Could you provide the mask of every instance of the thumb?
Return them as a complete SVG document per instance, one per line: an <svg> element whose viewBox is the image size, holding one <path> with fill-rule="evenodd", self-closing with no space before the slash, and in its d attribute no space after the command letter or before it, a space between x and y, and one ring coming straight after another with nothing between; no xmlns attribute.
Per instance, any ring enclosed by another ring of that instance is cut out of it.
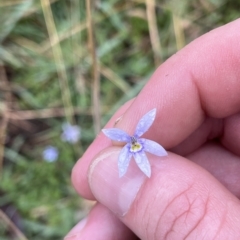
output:
<svg viewBox="0 0 240 240"><path fill-rule="evenodd" d="M185 158L170 153L167 157L148 156L152 170L152 175L150 179L143 174L132 159L127 172L122 178L118 177L117 161L120 150L119 146L106 149L97 156L90 167L88 176L91 189L96 199L112 211L141 239L173 239L229 239L240 239L240 207L239 200L226 189L211 175L205 170Z"/></svg>

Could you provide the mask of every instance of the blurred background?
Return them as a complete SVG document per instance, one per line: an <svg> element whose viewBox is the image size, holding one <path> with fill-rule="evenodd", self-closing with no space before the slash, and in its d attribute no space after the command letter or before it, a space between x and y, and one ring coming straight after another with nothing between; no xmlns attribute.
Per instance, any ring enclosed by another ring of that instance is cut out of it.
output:
<svg viewBox="0 0 240 240"><path fill-rule="evenodd" d="M60 239L81 219L88 213L91 203L81 199L71 185L70 178L72 167L113 113L124 103L138 94L157 66L197 37L217 27L236 19L240 16L240 2L232 0L104 0L0 0L0 177L0 239L35 240L51 240Z"/></svg>

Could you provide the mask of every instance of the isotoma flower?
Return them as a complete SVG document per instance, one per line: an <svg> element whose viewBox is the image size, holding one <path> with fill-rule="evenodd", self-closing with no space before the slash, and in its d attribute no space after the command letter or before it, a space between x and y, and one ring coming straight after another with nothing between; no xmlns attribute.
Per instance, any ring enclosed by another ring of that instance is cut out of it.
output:
<svg viewBox="0 0 240 240"><path fill-rule="evenodd" d="M150 164L147 157L145 151L158 156L167 156L167 153L163 147L157 143L148 139L140 138L144 133L148 131L154 120L156 115L156 109L153 109L143 116L138 123L135 132L133 136L129 136L127 133L122 130L116 128L104 129L102 130L105 135L109 138L115 141L124 142L128 143L123 147L119 155L118 160L119 177L122 177L126 172L130 162L131 158L134 157L136 163L140 169L144 174L150 178L151 174L151 169Z"/></svg>
<svg viewBox="0 0 240 240"><path fill-rule="evenodd" d="M66 123L62 125L63 132L61 136L62 140L66 142L73 143L73 144L77 142L80 139L81 135L81 131L80 127L79 127L75 125L71 125L70 123Z"/></svg>
<svg viewBox="0 0 240 240"><path fill-rule="evenodd" d="M52 146L48 146L44 149L43 154L43 159L48 162L53 162L57 160L59 152L58 154L58 152L57 148Z"/></svg>

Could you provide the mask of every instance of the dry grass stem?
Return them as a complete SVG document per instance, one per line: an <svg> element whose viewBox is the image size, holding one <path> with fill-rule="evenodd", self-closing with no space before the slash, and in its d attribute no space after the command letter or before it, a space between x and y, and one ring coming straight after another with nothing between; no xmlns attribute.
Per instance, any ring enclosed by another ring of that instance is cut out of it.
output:
<svg viewBox="0 0 240 240"><path fill-rule="evenodd" d="M140 19L146 20L147 18L146 11L142 9L132 9L128 11L128 15L129 17L133 17L142 18Z"/></svg>
<svg viewBox="0 0 240 240"><path fill-rule="evenodd" d="M9 90L9 85L7 77L5 70L5 67L2 65L0 65L0 86L6 89L4 96L5 100L5 101L3 104L3 113L2 120L0 126L0 173L1 175L3 165L4 151L6 136L7 129L9 120L9 111L11 99L11 93Z"/></svg>
<svg viewBox="0 0 240 240"><path fill-rule="evenodd" d="M203 6L203 7L209 11L210 13L210 11L214 11L215 8L214 3L213 5L210 1L204 0L200 0L200 2Z"/></svg>
<svg viewBox="0 0 240 240"><path fill-rule="evenodd" d="M12 1L14 0L10 1L5 1L0 3L0 8L3 7L11 6L20 4L25 2L25 0L18 0Z"/></svg>
<svg viewBox="0 0 240 240"><path fill-rule="evenodd" d="M100 71L103 76L104 76L113 83L120 89L125 93L127 93L129 91L130 87L128 83L114 72L109 68L100 63L99 62L100 67Z"/></svg>
<svg viewBox="0 0 240 240"><path fill-rule="evenodd" d="M62 117L65 115L65 111L64 108L54 108L52 109L32 110L13 111L8 113L8 119L11 120L23 120L40 119L49 118ZM92 115L93 109L95 108L91 107L88 107L88 109L84 109L76 108L73 109L75 115ZM102 106L102 110L101 112L102 114L106 114L109 110L110 107L108 106Z"/></svg>
<svg viewBox="0 0 240 240"><path fill-rule="evenodd" d="M5 213L0 209L0 219L2 219L2 220L8 229L12 231L15 235L16 236L16 240L28 240L25 236L17 227Z"/></svg>
<svg viewBox="0 0 240 240"><path fill-rule="evenodd" d="M60 33L58 37L53 37L51 43L50 41L50 44L48 40L44 41L41 45L41 52L43 53L50 49L52 47L58 44L62 41L63 41L72 36L73 36L86 29L87 25L85 22L84 23L80 23L70 29L66 32Z"/></svg>
<svg viewBox="0 0 240 240"><path fill-rule="evenodd" d="M58 43L60 42L54 21L51 9L51 5L49 0L41 0L42 8L46 24L53 53L59 79L59 82L61 90L62 99L65 111L66 119L67 117L68 122L72 123L74 122L73 113L73 107L72 105L70 92L69 88L67 75L63 57L61 48L59 44Z"/></svg>
<svg viewBox="0 0 240 240"><path fill-rule="evenodd" d="M74 73L76 83L76 87L82 97L83 96L86 94L86 88L87 90L86 84L86 80L81 71L79 67L77 68L76 66Z"/></svg>
<svg viewBox="0 0 240 240"><path fill-rule="evenodd" d="M41 47L35 42L23 37L19 37L15 39L15 43L22 47L38 53L41 53Z"/></svg>
<svg viewBox="0 0 240 240"><path fill-rule="evenodd" d="M150 39L153 51L154 57L155 66L157 67L161 64L162 60L162 54L160 38L158 31L156 16L155 5L155 0L146 0L146 8L148 24L149 29Z"/></svg>
<svg viewBox="0 0 240 240"><path fill-rule="evenodd" d="M100 83L99 68L96 53L96 49L94 35L94 28L92 19L91 6L91 0L86 0L87 21L88 35L88 41L90 49L92 60L92 92L93 112L93 117L94 123L95 133L98 134L101 128L101 124L100 119L101 118L100 113Z"/></svg>
<svg viewBox="0 0 240 240"><path fill-rule="evenodd" d="M87 28L88 28L88 23L86 22L80 22L82 23L78 23L65 32L59 33L58 34L58 38L54 37L53 38L53 42L49 42L49 40L47 40L43 42L42 43L40 49L41 47L41 53L43 53L47 51L52 47L55 45L60 43L60 42L65 40L81 32ZM110 16L105 15L105 16L98 17L97 20L95 17L95 23L98 23L105 20L105 19L109 17ZM126 8L128 7L124 5L120 7L113 13L115 14L118 12L125 11L123 10L130 11ZM53 0L52 2L54 2ZM144 0L143 1L144 3Z"/></svg>
<svg viewBox="0 0 240 240"><path fill-rule="evenodd" d="M178 50L182 49L185 45L185 37L183 29L181 20L178 16L173 13L172 17L173 17L174 32L175 34L177 49Z"/></svg>

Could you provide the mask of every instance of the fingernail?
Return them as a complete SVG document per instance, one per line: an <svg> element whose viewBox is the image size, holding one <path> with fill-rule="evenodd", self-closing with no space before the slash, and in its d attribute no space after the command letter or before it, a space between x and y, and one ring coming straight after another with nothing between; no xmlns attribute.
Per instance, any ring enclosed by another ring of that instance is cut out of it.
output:
<svg viewBox="0 0 240 240"><path fill-rule="evenodd" d="M124 216L127 213L131 206L145 180L147 179L145 175L138 169L134 161L131 161L126 174L121 178L119 178L117 163L118 157L120 150L118 147L112 147L112 148L103 153L94 160L90 167L89 172L89 184L93 194L97 200L110 209L111 211L120 216Z"/></svg>
<svg viewBox="0 0 240 240"><path fill-rule="evenodd" d="M87 218L82 219L73 229L72 227L71 231L65 236L64 240L76 240L80 239L80 237L81 233L87 222Z"/></svg>

